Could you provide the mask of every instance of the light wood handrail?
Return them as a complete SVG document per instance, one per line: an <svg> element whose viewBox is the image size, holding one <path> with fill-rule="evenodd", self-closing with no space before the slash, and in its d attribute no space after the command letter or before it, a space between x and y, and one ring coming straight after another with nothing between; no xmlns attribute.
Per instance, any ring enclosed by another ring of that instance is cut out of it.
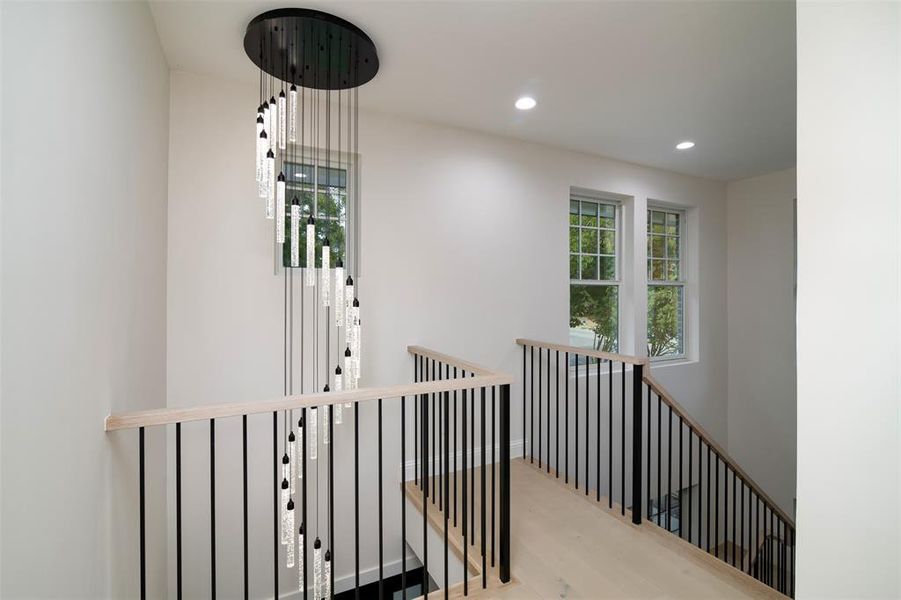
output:
<svg viewBox="0 0 901 600"><path fill-rule="evenodd" d="M736 460L731 457L725 449L716 442L712 436L694 419L684 409L665 388L662 384L648 373L643 375L643 380L654 392L658 394L665 403L670 406L675 414L679 415L686 424L697 433L730 468L762 499L769 504L771 509L789 526L794 530L795 526L793 519L786 514L772 498L763 491L762 487L753 480L738 464Z"/></svg>
<svg viewBox="0 0 901 600"><path fill-rule="evenodd" d="M521 346L531 346L586 356L630 364L637 365L645 365L649 363L648 358L610 353L604 351L539 341L528 339L519 338L514 341Z"/></svg>
<svg viewBox="0 0 901 600"><path fill-rule="evenodd" d="M478 375L491 375L496 373L486 368L471 362L447 355L424 347L414 345L407 348L410 354L424 356L460 369Z"/></svg>
<svg viewBox="0 0 901 600"><path fill-rule="evenodd" d="M481 372L474 377L451 379L356 389L347 391L298 394L265 401L234 403L178 408L168 408L112 414L105 417L104 430L109 431L238 416L344 403L356 403L366 401L441 392L509 384L513 383L513 376L504 373L491 371L468 362L412 345L409 352L442 359L449 364L466 365L465 370L474 372L475 367Z"/></svg>

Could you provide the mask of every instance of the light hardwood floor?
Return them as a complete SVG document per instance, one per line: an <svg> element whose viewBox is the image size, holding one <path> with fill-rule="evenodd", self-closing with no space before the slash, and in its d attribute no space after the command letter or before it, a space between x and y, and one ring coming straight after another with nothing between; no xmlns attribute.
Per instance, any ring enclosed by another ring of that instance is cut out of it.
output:
<svg viewBox="0 0 901 600"><path fill-rule="evenodd" d="M481 590L479 577L472 580L469 591L472 598L523 599L549 598L622 599L670 598L703 599L786 598L774 590L652 524L632 525L627 514L621 517L619 505L609 510L605 499L599 503L521 459L515 459L511 467L512 526L511 547L513 581L507 586L498 585L496 571L490 569L488 589ZM429 518L434 527L443 527L443 515L430 505ZM452 548L462 548L458 528L449 530ZM406 491L412 499L421 495L415 485L409 484ZM462 597L462 585L450 589L450 597ZM443 598L443 591L430 594L430 598Z"/></svg>

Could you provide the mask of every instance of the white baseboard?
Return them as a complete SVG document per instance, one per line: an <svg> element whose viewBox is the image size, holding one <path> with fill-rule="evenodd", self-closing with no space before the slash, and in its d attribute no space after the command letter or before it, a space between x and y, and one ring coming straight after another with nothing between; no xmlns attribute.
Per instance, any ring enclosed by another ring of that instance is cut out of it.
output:
<svg viewBox="0 0 901 600"><path fill-rule="evenodd" d="M405 461L403 468L403 472L402 477L403 481L408 481L413 480L417 477L415 472L417 467L415 459ZM510 453L511 459L523 456L523 439L512 440L510 446ZM467 460L471 460L477 466L481 465L482 455L482 450L479 446L466 453ZM462 469L464 452L462 450L455 453L458 470ZM429 472L434 472L434 466L431 456L428 460ZM495 446L495 458L499 460L500 452L500 448L499 444ZM486 458L486 465L490 462L490 446L487 448L489 452ZM451 467L453 464L454 456L452 454L451 459Z"/></svg>

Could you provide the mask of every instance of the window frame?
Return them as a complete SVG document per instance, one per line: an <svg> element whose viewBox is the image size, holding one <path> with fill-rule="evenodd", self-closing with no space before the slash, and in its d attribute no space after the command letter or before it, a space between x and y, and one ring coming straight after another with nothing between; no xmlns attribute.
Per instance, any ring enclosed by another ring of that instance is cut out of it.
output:
<svg viewBox="0 0 901 600"><path fill-rule="evenodd" d="M662 362L684 360L688 358L689 338L688 313L687 307L688 279L686 272L688 262L686 258L686 224L688 211L684 208L658 203L649 202L646 209L645 248L649 247L652 234L650 227L650 215L652 211L679 215L679 226L678 230L679 248L678 262L679 266L679 280L662 280L652 279L647 263L654 258L648 252L645 263L646 295L649 299L651 287L668 286L681 288L681 317L682 351L678 353L655 356L648 355L650 362ZM647 349L649 338L646 319L645 343Z"/></svg>
<svg viewBox="0 0 901 600"><path fill-rule="evenodd" d="M570 249L567 253L567 271L569 275L569 292L571 297L573 285L600 286L609 286L616 287L617 300L616 307L616 352L622 352L622 303L623 281L622 275L623 269L623 201L603 193L571 190L568 199L567 215L570 214L569 203L576 201L580 203L580 216L581 214L581 202L589 202L614 207L614 226L612 230L614 234L614 279L590 279L572 278L569 263L574 255ZM568 244L572 226L567 216L567 236ZM569 327L569 343L574 346L572 335L572 327ZM581 253L581 236L578 251L575 255L580 257L587 254ZM597 227L597 231L609 231L609 229ZM581 260L579 260L579 273L581 276ZM568 316L568 322L572 317L571 312ZM598 274L600 274L600 264L598 264ZM581 221L577 227L582 228ZM594 256L600 257L599 253Z"/></svg>

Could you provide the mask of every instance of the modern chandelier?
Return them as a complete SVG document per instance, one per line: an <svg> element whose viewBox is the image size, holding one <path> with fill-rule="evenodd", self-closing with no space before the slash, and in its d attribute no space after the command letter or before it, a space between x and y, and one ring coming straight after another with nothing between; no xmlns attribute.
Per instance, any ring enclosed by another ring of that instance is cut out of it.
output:
<svg viewBox="0 0 901 600"><path fill-rule="evenodd" d="M359 293L359 257L357 240L360 190L358 172L351 167L358 150L358 88L375 77L380 64L373 41L356 26L333 15L311 9L287 8L263 12L247 25L243 49L259 70L259 103L255 116L255 167L258 198L262 199L265 218L272 220L277 273L284 275L284 395L295 394L295 347L299 352L299 392L351 390L359 386L361 367L361 330ZM312 536L312 586L315 599L330 598L333 592L333 493L333 461L329 445L335 426L344 423L344 411L352 408L351 403L329 406L302 408L297 418L291 410L283 416L283 448L280 497L281 539L287 568L297 568L298 589L306 596L307 543ZM332 525L319 532L319 488L320 454L327 456L326 521ZM296 502L297 486L307 475L307 462L314 466L316 484L311 523L307 523L308 504L306 484ZM299 304L300 342L295 342L294 272L303 271Z"/></svg>

